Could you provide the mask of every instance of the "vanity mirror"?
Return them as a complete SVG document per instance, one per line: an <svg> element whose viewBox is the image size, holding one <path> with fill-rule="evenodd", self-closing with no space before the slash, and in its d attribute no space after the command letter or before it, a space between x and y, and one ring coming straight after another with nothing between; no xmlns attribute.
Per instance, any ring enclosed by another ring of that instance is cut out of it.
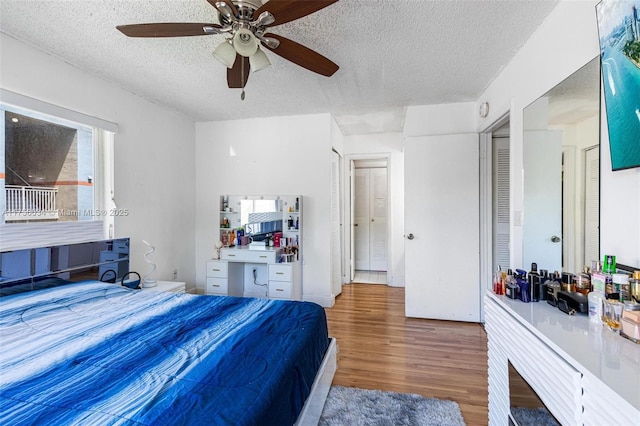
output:
<svg viewBox="0 0 640 426"><path fill-rule="evenodd" d="M262 241L267 234L282 233L284 237L290 238L291 243L300 246L301 196L273 195L223 195L221 199L220 224L220 240L226 246L230 245L228 233L242 229L245 236L249 236L256 241Z"/></svg>
<svg viewBox="0 0 640 426"><path fill-rule="evenodd" d="M523 124L524 133L523 142L524 207L523 230L523 267L527 267L533 262L537 262L538 268L552 271L580 272L584 265L589 265L591 260L599 259L599 197L600 78L599 58L596 57L562 82L524 109Z"/></svg>

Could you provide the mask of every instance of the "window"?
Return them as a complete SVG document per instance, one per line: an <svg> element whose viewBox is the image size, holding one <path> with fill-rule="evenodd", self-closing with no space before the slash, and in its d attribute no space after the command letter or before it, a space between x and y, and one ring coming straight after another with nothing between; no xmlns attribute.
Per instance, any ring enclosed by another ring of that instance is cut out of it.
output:
<svg viewBox="0 0 640 426"><path fill-rule="evenodd" d="M4 114L5 198L4 223L28 223L40 221L63 221L94 220L94 212L94 129L70 123L51 117L46 117L15 108L5 107Z"/></svg>
<svg viewBox="0 0 640 426"><path fill-rule="evenodd" d="M113 131L118 129L114 124L2 90L3 101L0 105L0 153L0 231L1 239L19 239L36 229L43 232L45 226L52 229L45 232L50 236L48 241L38 241L37 244L55 244L82 241L88 239L113 237L114 216L108 214L113 205ZM15 249L14 245L7 246L3 240L0 250ZM7 98L18 102L4 103Z"/></svg>

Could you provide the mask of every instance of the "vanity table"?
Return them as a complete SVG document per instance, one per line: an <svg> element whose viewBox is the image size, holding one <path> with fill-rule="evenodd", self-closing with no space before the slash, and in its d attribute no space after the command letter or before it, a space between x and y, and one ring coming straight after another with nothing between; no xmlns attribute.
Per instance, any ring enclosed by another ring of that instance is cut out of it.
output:
<svg viewBox="0 0 640 426"><path fill-rule="evenodd" d="M220 260L207 260L206 294L246 297L267 297L273 299L301 300L302 292L302 277L300 261L285 263L278 263L281 258L282 248L266 247L262 249L256 249L245 246L226 248L221 249Z"/></svg>
<svg viewBox="0 0 640 426"><path fill-rule="evenodd" d="M297 256L282 256L285 247L269 246L258 243L223 247L220 251L220 258L206 261L206 294L245 297L264 297L272 299L302 300L302 196L269 195L222 195L220 199L220 240L229 242L228 233L232 230L243 229L245 236L262 237L267 234L272 236L277 233L281 243L297 247Z"/></svg>
<svg viewBox="0 0 640 426"><path fill-rule="evenodd" d="M489 391L489 425L508 425L510 411L510 396L508 364L512 365L531 387L549 410L563 425L640 425L640 346L614 333L601 325L589 321L588 317L583 315L570 316L544 302L525 303L488 292L485 297L485 327L488 337Z"/></svg>

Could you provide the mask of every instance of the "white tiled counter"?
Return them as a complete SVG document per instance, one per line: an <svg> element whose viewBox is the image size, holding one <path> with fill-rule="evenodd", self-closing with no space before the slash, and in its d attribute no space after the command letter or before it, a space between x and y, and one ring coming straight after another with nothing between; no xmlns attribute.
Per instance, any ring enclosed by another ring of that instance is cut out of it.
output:
<svg viewBox="0 0 640 426"><path fill-rule="evenodd" d="M485 297L485 325L488 336L489 368L489 424L494 425L508 425L509 407L508 360L532 387L550 411L564 425L640 425L640 346L592 322L584 315L570 316L544 302L525 303L488 292Z"/></svg>

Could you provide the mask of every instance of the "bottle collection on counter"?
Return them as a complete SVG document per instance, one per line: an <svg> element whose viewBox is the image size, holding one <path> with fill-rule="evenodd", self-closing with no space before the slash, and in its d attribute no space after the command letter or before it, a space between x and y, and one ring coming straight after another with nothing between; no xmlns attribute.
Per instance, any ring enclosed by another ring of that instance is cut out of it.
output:
<svg viewBox="0 0 640 426"><path fill-rule="evenodd" d="M585 266L583 272L576 274L556 271L551 273L545 269L538 270L537 263L532 263L530 271L509 269L504 271L499 266L493 277L493 290L495 294L519 300L525 303L544 301L570 315L581 313L589 316L589 320L600 324L634 342L640 344L640 270L636 270L630 275L617 269L615 256L605 255L603 261L592 261L591 267Z"/></svg>

